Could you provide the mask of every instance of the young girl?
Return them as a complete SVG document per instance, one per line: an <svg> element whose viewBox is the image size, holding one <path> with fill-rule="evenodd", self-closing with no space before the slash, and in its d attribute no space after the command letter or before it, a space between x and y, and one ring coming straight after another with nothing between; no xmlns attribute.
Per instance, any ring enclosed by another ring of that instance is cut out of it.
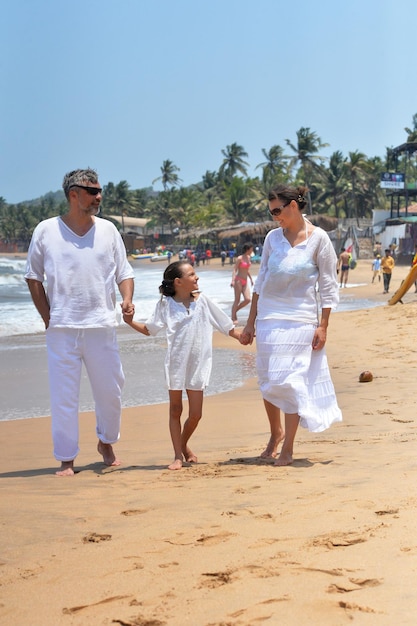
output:
<svg viewBox="0 0 417 626"><path fill-rule="evenodd" d="M238 256L233 269L231 285L234 289L235 296L231 314L232 319L235 324L237 324L237 312L251 302L251 291L249 283L249 278L253 286L253 280L249 270L251 263L251 255L253 251L253 244L249 243L244 243L242 250L242 255ZM241 298L243 295L243 300L241 303Z"/></svg>
<svg viewBox="0 0 417 626"><path fill-rule="evenodd" d="M235 329L232 320L212 302L198 290L198 276L187 260L181 260L170 264L165 270L162 283L159 289L162 296L149 320L145 323L133 322L133 315L123 315L124 321L134 329L148 336L158 334L161 330L165 331L168 345L165 363L165 375L169 391L169 426L175 457L167 469L174 470L182 469L183 457L188 463L197 462L197 457L188 446L188 441L195 430L202 415L203 391L208 384L212 365L212 333L214 328L238 340L241 336ZM182 393L185 388L189 403L189 415L181 431L181 417L183 409Z"/></svg>

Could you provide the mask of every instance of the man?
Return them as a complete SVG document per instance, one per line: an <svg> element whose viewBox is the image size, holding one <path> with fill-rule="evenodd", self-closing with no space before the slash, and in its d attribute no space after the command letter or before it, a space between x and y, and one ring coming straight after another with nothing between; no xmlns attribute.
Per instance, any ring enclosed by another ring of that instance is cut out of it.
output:
<svg viewBox="0 0 417 626"><path fill-rule="evenodd" d="M389 291L389 287L391 279L393 269L395 265L394 259L391 255L390 249L385 249L385 256L381 260L381 266L383 275L384 289L384 294L387 294Z"/></svg>
<svg viewBox="0 0 417 626"><path fill-rule="evenodd" d="M63 187L68 203L68 213L45 220L35 228L29 249L25 276L34 303L45 324L51 402L52 432L55 458L61 462L61 469L55 473L60 476L74 476L74 460L78 453L78 412L81 371L84 362L94 396L96 417L97 448L106 465L120 465L111 446L120 439L121 395L124 379L116 337L116 284L123 299L121 306L123 313L130 314L135 310L132 301L134 285L133 280L134 273L126 258L126 251L122 238L112 223L97 217L102 195L96 171L90 169L78 169L65 174ZM46 277L47 292L43 284Z"/></svg>
<svg viewBox="0 0 417 626"><path fill-rule="evenodd" d="M381 256L378 254L374 260L372 264L372 270L373 274L372 279L372 283L374 283L376 277L378 277L378 282L382 281L381 280L381 271L380 273L381 267Z"/></svg>
<svg viewBox="0 0 417 626"><path fill-rule="evenodd" d="M338 263L337 272L340 273L340 287L346 287L347 283L350 264L351 254L344 249L346 248L342 248L339 256Z"/></svg>

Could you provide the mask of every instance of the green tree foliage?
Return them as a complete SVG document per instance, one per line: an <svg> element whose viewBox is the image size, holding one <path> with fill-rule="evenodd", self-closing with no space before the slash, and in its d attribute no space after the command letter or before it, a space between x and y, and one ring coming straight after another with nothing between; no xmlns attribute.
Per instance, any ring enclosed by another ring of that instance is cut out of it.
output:
<svg viewBox="0 0 417 626"><path fill-rule="evenodd" d="M327 145L310 127L301 127L296 133L296 141L285 140L292 153L286 156L282 147L276 144L261 150L263 160L255 167L261 174L253 178L248 177L248 153L236 142L221 150L222 160L217 171L206 171L200 182L187 188L182 186L178 167L170 160L163 161L160 176L151 183L162 182L163 191L157 192L151 187L133 190L125 179L116 184L109 182L103 189L102 209L104 214L150 218L153 225L186 230L268 219L267 208L267 193L275 184L306 185L309 189L309 211L343 217L366 217L372 215L372 209L389 207L385 191L380 189L380 174L385 171L403 171L412 185L417 181L417 160L409 154L395 154L392 148L387 148L384 158L367 156L359 151L351 151L346 157L338 149L327 159L321 153ZM66 212L67 204L62 191L49 193L36 200L13 205L0 196L0 239L11 242L29 242L33 229L39 221ZM410 128L406 127L407 142L417 142L417 113Z"/></svg>
<svg viewBox="0 0 417 626"><path fill-rule="evenodd" d="M227 184L232 182L234 177L240 172L243 176L247 176L247 167L250 165L243 159L248 156L248 155L244 148L236 143L226 146L226 149L222 149L222 152L224 158L219 170L219 178Z"/></svg>
<svg viewBox="0 0 417 626"><path fill-rule="evenodd" d="M169 184L173 187L178 186L179 183L182 182L177 173L181 170L173 162L169 160L165 160L160 169L162 175L152 181L152 185L161 180L164 191L167 191Z"/></svg>

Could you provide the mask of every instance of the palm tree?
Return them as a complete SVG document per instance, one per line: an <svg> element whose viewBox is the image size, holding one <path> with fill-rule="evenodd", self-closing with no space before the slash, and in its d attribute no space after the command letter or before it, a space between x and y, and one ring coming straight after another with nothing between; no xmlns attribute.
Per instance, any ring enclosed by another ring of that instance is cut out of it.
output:
<svg viewBox="0 0 417 626"><path fill-rule="evenodd" d="M348 188L348 183L346 167L346 160L341 151L336 151L330 156L328 168L322 170L323 175L321 188L317 198L319 206L321 202L328 203L333 207L335 216L339 218L339 204L344 198ZM327 205L325 209L327 213Z"/></svg>
<svg viewBox="0 0 417 626"><path fill-rule="evenodd" d="M318 167L317 160L321 164L325 159L318 154L319 150L328 146L330 144L323 143L320 137L308 127L302 127L296 132L297 142L295 146L288 138L286 141L287 145L293 150L295 154L290 163L290 167L294 167L299 162L303 172L305 184L309 188L308 197L309 213L312 213L310 189L312 186L314 174L317 173Z"/></svg>
<svg viewBox="0 0 417 626"><path fill-rule="evenodd" d="M122 233L126 232L125 231L124 217L128 214L129 211L134 211L136 207L135 196L129 188L130 186L127 181L123 180L116 185L110 182L103 188L103 199L102 203L103 207L109 214L120 215L122 219Z"/></svg>
<svg viewBox="0 0 417 626"><path fill-rule="evenodd" d="M226 146L226 149L221 150L224 157L223 161L219 169L219 177L227 183L231 183L232 179L239 171L243 176L247 176L247 167L250 165L244 159L244 157L248 157L248 153L244 149L244 148L236 143Z"/></svg>
<svg viewBox="0 0 417 626"><path fill-rule="evenodd" d="M268 151L263 148L262 152L266 160L263 162L257 165L255 169L262 168L263 174L268 172L274 177L278 174L284 175L287 165L288 157L284 155L284 152L282 147L278 145L273 145Z"/></svg>
<svg viewBox="0 0 417 626"><path fill-rule="evenodd" d="M367 161L365 154L358 151L349 152L349 160L347 160L345 165L350 183L350 189L352 201L347 207L346 216L350 217L354 216L359 217L359 202L362 189L362 185L365 181L366 177L370 170L370 167Z"/></svg>
<svg viewBox="0 0 417 626"><path fill-rule="evenodd" d="M173 162L169 160L164 160L160 169L162 175L152 181L152 185L161 180L163 187L164 191L167 191L169 184L173 187L178 186L179 183L182 182L177 173L181 170Z"/></svg>
<svg viewBox="0 0 417 626"><path fill-rule="evenodd" d="M255 217L258 198L257 198L254 181L250 179L243 179L238 177L234 177L229 185L225 185L225 196L224 203L226 212L235 225L244 221L253 221Z"/></svg>

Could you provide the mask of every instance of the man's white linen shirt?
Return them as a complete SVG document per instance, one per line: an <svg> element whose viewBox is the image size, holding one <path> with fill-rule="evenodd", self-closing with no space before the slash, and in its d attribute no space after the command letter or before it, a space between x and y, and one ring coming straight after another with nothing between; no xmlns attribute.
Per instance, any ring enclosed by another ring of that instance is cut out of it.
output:
<svg viewBox="0 0 417 626"><path fill-rule="evenodd" d="M50 327L83 328L112 327L117 325L116 306L116 286L126 279L134 277L133 269L127 261L124 243L118 231L110 221L95 217L94 224L85 235L79 236L70 229L60 217L52 217L38 224L34 231L28 253L25 278L36 280L43 283L46 276L47 286L47 296L50 306Z"/></svg>

